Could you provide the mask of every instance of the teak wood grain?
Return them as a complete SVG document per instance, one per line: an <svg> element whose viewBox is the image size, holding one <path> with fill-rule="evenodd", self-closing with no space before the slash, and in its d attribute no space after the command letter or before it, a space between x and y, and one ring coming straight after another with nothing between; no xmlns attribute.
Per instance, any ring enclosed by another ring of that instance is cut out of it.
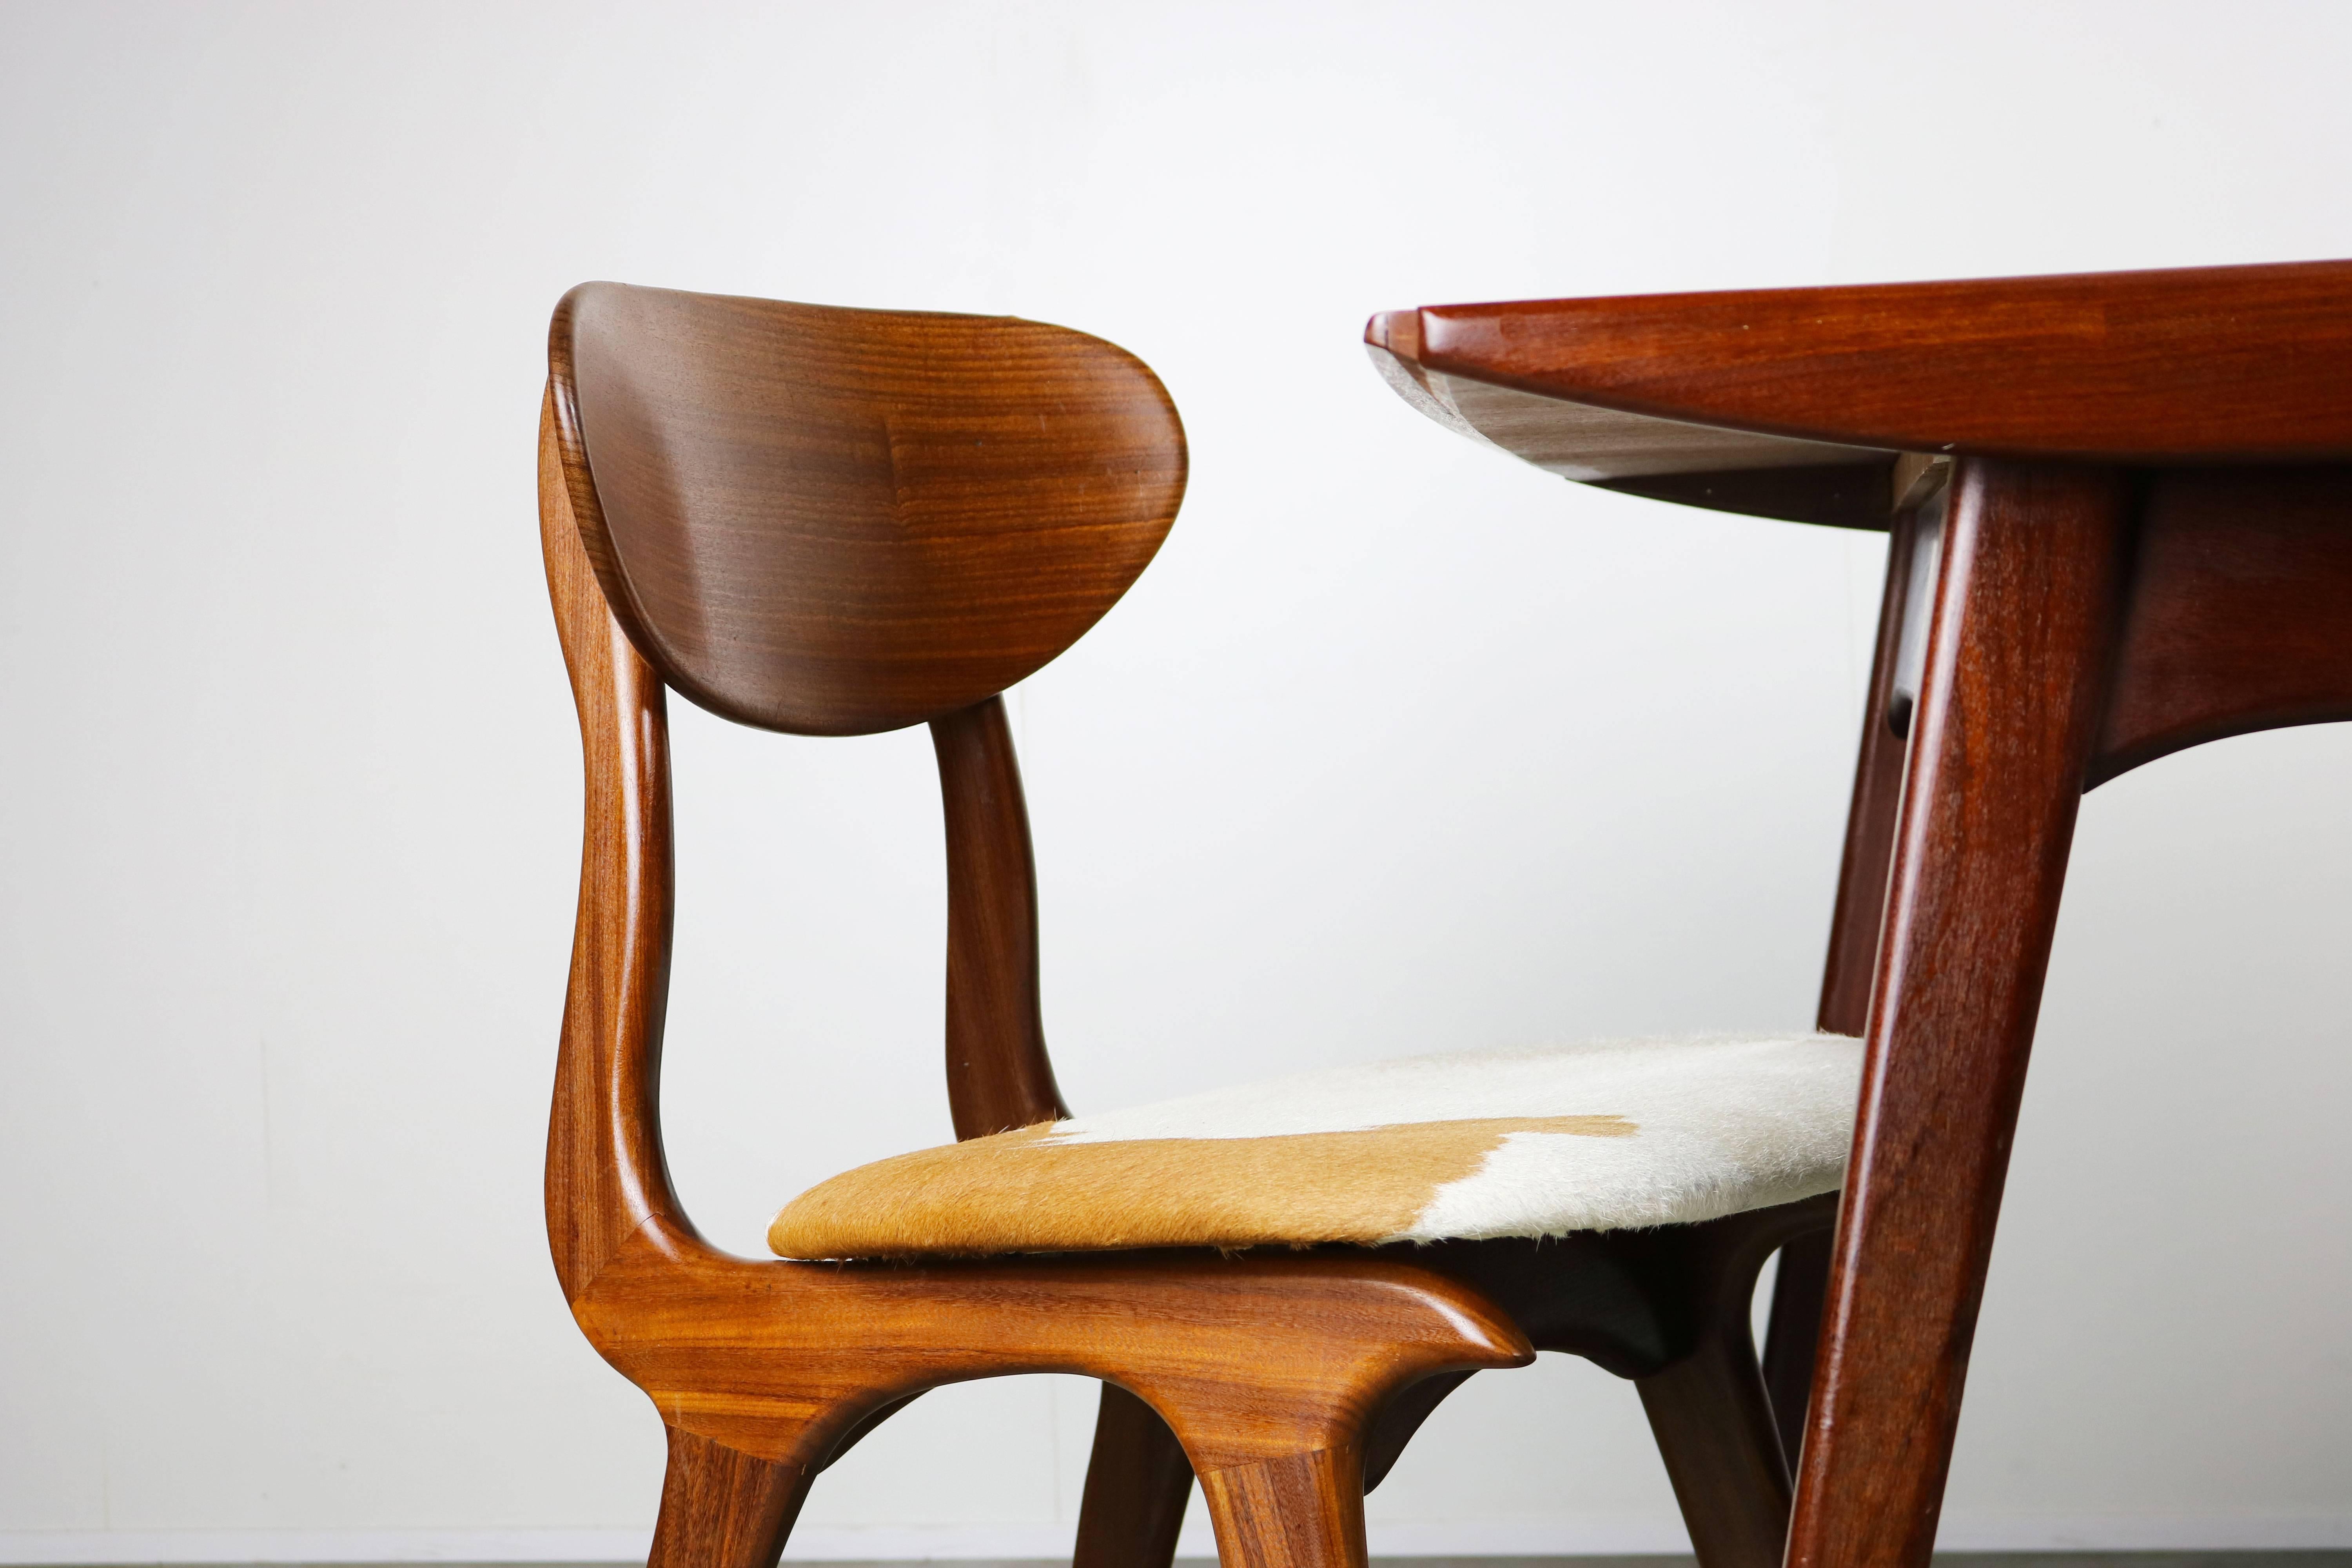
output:
<svg viewBox="0 0 2352 1568"><path fill-rule="evenodd" d="M895 1399L952 1382L1024 1373L1069 1373L1117 1383L1150 1405L1175 1430L1198 1473L1349 1445L1397 1390L1438 1372L1524 1364L1533 1352L1514 1325L1466 1287L1397 1258L1117 1253L919 1266L797 1263L735 1258L658 1221L643 1230L572 1304L574 1318L603 1355L649 1394L669 1425L761 1459L805 1470L821 1468L860 1417Z"/></svg>
<svg viewBox="0 0 2352 1568"><path fill-rule="evenodd" d="M2086 788L2181 748L2260 729L2352 719L2352 262L2263 268L1434 308L1375 316L1366 334L1382 374L1421 412L1552 471L1613 489L1735 512L1895 530L1820 1008L1823 1029L1866 1030L1868 1066L1835 1235L1796 1237L1785 1247L1765 1363L1783 1447L1802 1451L1786 1560L1791 1568L1927 1568L2078 801ZM1895 691L1906 626L1927 633L1916 694ZM1931 455L1956 452L1949 488L1936 499ZM1943 527L1936 553L1920 542L1931 518Z"/></svg>
<svg viewBox="0 0 2352 1568"><path fill-rule="evenodd" d="M1788 1483L1745 1324L1756 1268L1774 1247L1827 1225L1820 1202L1629 1237L1298 1253L1116 1252L916 1266L801 1263L730 1258L697 1235L667 1179L657 1096L674 897L666 687L746 723L832 734L929 721L939 757L949 868L946 1031L949 1107L960 1138L1064 1115L1040 1022L1035 880L1020 776L997 688L1054 656L1108 609L1164 535L1182 480L1182 434L1150 372L1106 343L1033 323L844 311L593 286L570 295L555 319L540 450L542 537L551 598L581 723L586 783L580 908L551 1111L545 1196L555 1270L582 1332L655 1403L670 1437L653 1561L770 1568L815 1476L924 1389L985 1375L1073 1372L1106 1384L1078 1542L1077 1568L1165 1568L1196 1474L1228 1564L1360 1568L1362 1501L1436 1404L1475 1370L1522 1365L1538 1346L1582 1353L1638 1384L1707 1568L1760 1564L1785 1531Z"/></svg>
<svg viewBox="0 0 2352 1568"><path fill-rule="evenodd" d="M1367 339L1423 370L1600 410L1718 431L1726 443L1754 436L1849 448L1963 453L2137 465L2336 459L2352 447L2352 261L1430 307L1374 317Z"/></svg>
<svg viewBox="0 0 2352 1568"><path fill-rule="evenodd" d="M1173 405L1148 368L1116 346L1066 329L1015 320L919 312L851 310L588 283L560 303L550 335L554 424L574 517L614 613L667 685L738 721L803 733L867 733L931 719L992 696L1055 658L1108 609L1149 563L1173 520L1184 489L1187 452Z"/></svg>

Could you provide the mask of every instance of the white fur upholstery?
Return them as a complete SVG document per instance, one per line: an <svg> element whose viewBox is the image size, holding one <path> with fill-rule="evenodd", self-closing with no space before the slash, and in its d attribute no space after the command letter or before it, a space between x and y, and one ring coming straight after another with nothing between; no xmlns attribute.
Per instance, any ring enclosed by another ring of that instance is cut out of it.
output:
<svg viewBox="0 0 2352 1568"><path fill-rule="evenodd" d="M1542 1236L1695 1222L1835 1190L1843 1179L1858 1092L1862 1042L1845 1036L1796 1036L1600 1041L1554 1047L1423 1056L1328 1068L1060 1122L1049 1136L1054 1144L1147 1139L1225 1139L1365 1130L1433 1121L1592 1115L1620 1116L1637 1127L1633 1137L1591 1137L1548 1131L1507 1131L1475 1173L1440 1186L1411 1227L1387 1239Z"/></svg>

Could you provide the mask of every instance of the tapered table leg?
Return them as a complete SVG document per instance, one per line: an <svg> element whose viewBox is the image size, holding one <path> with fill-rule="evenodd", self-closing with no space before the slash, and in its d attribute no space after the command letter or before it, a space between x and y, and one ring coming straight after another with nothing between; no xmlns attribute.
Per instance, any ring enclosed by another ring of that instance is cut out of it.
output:
<svg viewBox="0 0 2352 1568"><path fill-rule="evenodd" d="M2128 538L2127 487L2119 474L2089 468L1963 458L1955 476L1923 686L1914 712L1885 928L1877 956L1861 1106L1841 1214L1790 1534L1789 1568L1926 1568L1934 1539L1970 1345L2080 795L2104 693Z"/></svg>

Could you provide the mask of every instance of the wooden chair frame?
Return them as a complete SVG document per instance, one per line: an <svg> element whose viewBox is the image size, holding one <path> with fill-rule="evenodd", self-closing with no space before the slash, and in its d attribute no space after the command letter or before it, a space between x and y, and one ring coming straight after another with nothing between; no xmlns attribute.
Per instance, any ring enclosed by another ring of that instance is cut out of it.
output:
<svg viewBox="0 0 2352 1568"><path fill-rule="evenodd" d="M1780 1434L1747 1327L1757 1271L1778 1247L1826 1231L1828 1197L1656 1232L1395 1248L1116 1253L895 1266L754 1260L725 1255L697 1235L668 1181L662 1150L657 1092L674 892L665 677L646 653L644 605L614 600L614 543L578 422L565 316L560 311L540 447L541 531L551 597L581 722L586 778L581 896L550 1132L545 1202L557 1275L581 1330L606 1360L650 1395L669 1432L669 1460L651 1559L656 1567L768 1568L816 1474L922 1390L969 1378L1043 1372L1086 1374L1106 1384L1076 1544L1078 1568L1165 1568L1196 1475L1227 1564L1361 1568L1362 1501L1435 1404L1475 1370L1524 1365L1539 1348L1578 1352L1636 1384L1706 1568L1766 1568L1779 1557L1791 1495ZM959 1137L1065 1115L1038 1023L1034 886L1025 812L1001 700L990 696L930 716L942 784L949 860L948 1089ZM854 730L860 713L835 708L804 723ZM672 295L723 316L757 304ZM1780 1382L1810 1344L1782 1335Z"/></svg>

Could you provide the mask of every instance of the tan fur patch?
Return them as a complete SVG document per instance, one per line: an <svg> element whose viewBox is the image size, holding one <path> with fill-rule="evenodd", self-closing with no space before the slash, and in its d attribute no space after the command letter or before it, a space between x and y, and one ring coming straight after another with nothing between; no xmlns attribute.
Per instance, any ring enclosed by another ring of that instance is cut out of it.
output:
<svg viewBox="0 0 2352 1568"><path fill-rule="evenodd" d="M775 1217L767 1235L771 1248L782 1257L879 1258L1165 1247L1376 1242L1409 1228L1439 1187L1471 1174L1510 1132L1544 1132L1595 1137L1632 1137L1639 1129L1622 1116L1576 1116L1448 1120L1355 1131L1244 1138L1176 1138L1084 1142L1055 1139L1051 1123L886 1159L833 1178L796 1198Z"/></svg>

